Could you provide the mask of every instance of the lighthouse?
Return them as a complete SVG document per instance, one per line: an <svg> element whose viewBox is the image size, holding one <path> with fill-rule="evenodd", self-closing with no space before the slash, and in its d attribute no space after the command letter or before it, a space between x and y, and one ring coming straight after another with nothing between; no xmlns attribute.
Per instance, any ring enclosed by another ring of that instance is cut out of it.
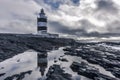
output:
<svg viewBox="0 0 120 80"><path fill-rule="evenodd" d="M47 24L47 17L44 11L44 9L41 9L41 10L37 18L37 36L41 37L54 38L58 38L60 36L57 34L52 34L47 32L48 29Z"/></svg>
<svg viewBox="0 0 120 80"><path fill-rule="evenodd" d="M46 35L47 33L47 18L44 12L44 8L43 10L42 8L37 18L37 33L40 35Z"/></svg>

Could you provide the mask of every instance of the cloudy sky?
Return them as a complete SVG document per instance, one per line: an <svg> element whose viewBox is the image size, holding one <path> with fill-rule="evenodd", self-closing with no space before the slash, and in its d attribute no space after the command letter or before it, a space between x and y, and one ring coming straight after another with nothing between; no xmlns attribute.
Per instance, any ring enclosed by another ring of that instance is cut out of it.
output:
<svg viewBox="0 0 120 80"><path fill-rule="evenodd" d="M14 33L36 33L37 28L36 25L37 25L36 22L37 15L40 11L41 8L44 8L45 11L47 16L48 16L48 31L54 33L58 33L65 36L70 36L70 35L79 37L83 36L88 37L100 37L104 38L109 37L115 37L120 35L120 0L0 0L0 32L9 33L7 32Z"/></svg>

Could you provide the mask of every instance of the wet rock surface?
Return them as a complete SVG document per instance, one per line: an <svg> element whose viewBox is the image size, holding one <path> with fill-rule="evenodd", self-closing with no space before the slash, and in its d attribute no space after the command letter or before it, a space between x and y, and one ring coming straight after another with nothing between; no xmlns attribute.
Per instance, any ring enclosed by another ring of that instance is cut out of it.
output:
<svg viewBox="0 0 120 80"><path fill-rule="evenodd" d="M5 73L1 73L0 76L0 77L5 75Z"/></svg>
<svg viewBox="0 0 120 80"><path fill-rule="evenodd" d="M45 80L72 80L71 76L72 77L73 76L69 74L64 72L64 70L60 68L60 65L55 65L54 63L54 65L50 67L47 74L46 73L47 79Z"/></svg>
<svg viewBox="0 0 120 80"><path fill-rule="evenodd" d="M23 79L27 73L28 74L30 75L32 73L31 69L30 71L22 72L20 74L16 74L6 78L3 80L13 80L14 79L19 80L23 80Z"/></svg>
<svg viewBox="0 0 120 80"><path fill-rule="evenodd" d="M38 36L37 37L31 34L0 34L0 62L4 60L12 57L29 49L32 49L36 51L43 52L47 52L45 51L53 49L53 47L56 48L54 47L59 47L63 46L72 45L70 44L75 42L75 41L71 39L57 38L48 38L50 39L46 38L42 38Z"/></svg>
<svg viewBox="0 0 120 80"><path fill-rule="evenodd" d="M69 61L65 58L59 58L59 60L64 62L68 62Z"/></svg>
<svg viewBox="0 0 120 80"><path fill-rule="evenodd" d="M94 80L119 80L115 78L113 78L111 77L100 73L98 69L92 66L91 66L84 62L79 63L75 62L73 62L71 66L70 66L72 70L76 72L80 75L81 75L85 76Z"/></svg>
<svg viewBox="0 0 120 80"><path fill-rule="evenodd" d="M97 44L93 43L95 44L81 44L80 46L68 47L67 47L64 49L62 50L66 51L65 54L67 55L78 56L86 60L90 63L95 64L97 64L103 67L108 71L109 71L115 76L118 78L120 78L120 60L118 58L120 55L120 49L118 49L120 45L119 43L95 43ZM117 48L115 47L116 45L117 47Z"/></svg>

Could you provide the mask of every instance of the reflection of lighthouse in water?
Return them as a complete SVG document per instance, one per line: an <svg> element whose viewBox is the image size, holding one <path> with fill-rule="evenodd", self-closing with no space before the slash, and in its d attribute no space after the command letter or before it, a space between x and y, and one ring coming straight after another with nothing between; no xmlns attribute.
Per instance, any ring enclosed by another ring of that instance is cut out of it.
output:
<svg viewBox="0 0 120 80"><path fill-rule="evenodd" d="M37 66L41 69L39 71L41 72L41 76L43 76L45 72L46 67L47 69L47 63L48 65L47 60L47 53L38 53L37 56Z"/></svg>

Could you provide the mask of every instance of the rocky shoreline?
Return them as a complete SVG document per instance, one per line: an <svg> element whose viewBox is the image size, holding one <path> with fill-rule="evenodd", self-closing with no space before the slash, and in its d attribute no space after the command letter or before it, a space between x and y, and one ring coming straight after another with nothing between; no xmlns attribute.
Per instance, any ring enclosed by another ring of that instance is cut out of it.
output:
<svg viewBox="0 0 120 80"><path fill-rule="evenodd" d="M65 56L69 56L68 55L81 58L87 61L88 63L81 61L80 63L78 62L73 61L71 65L69 67L71 70L81 76L81 75L91 79L94 80L120 80L120 49L118 49L120 45L120 43L103 42L99 43L84 43L76 42L76 41L72 39L58 38L41 38L41 37L30 34L29 35L19 34L0 34L0 62L1 62L7 59L24 52L25 51L31 49L37 51L35 52L40 52L39 57L40 58L42 58L38 60L43 60L41 59L45 58L45 61L47 61L47 57L45 53L49 52L49 51L57 49L60 47L64 47L64 49L62 48L63 53L58 59L58 61L67 63L68 62L71 60L69 58L65 58ZM70 73L65 73L64 69L59 65L58 64L54 64L50 66L46 74L46 79L44 80L75 80L73 79L72 78L72 74ZM26 72L21 72L20 74L16 74L8 77L4 80L14 79L12 78L16 77L20 80L22 80L26 74L28 74L32 73L32 71L28 71ZM106 75L100 72L100 70L94 66L88 65L91 64L96 64L102 67L107 71L111 72L113 76ZM54 61L54 63L57 63L57 60L55 56ZM1 73L0 76L3 76L7 73ZM47 65L47 62L44 64ZM19 62L19 61L20 60L16 61ZM116 47L117 45L117 49ZM44 63L43 61L42 63ZM68 47L65 47L66 46Z"/></svg>
<svg viewBox="0 0 120 80"><path fill-rule="evenodd" d="M31 34L32 35L28 34L29 35L25 34L0 34L0 62L1 62L6 59L10 58L20 53L22 53L27 50L30 49L32 49L39 52L43 52L49 50L51 50L56 47L60 47L69 45L73 45L71 44L75 42L75 41L71 39L57 38L42 38L38 36L35 36Z"/></svg>
<svg viewBox="0 0 120 80"><path fill-rule="evenodd" d="M111 77L103 74L98 71L100 70L96 68L92 66L91 66L84 62L79 63L77 62L73 62L71 66L70 66L73 71L76 72L80 75L86 76L87 77L93 80L119 80L115 78L113 78Z"/></svg>
<svg viewBox="0 0 120 80"><path fill-rule="evenodd" d="M72 80L72 75L69 74L64 72L64 70L59 66L61 65L55 65L54 63L54 65L50 67L47 74L46 73L47 79L45 80Z"/></svg>
<svg viewBox="0 0 120 80"><path fill-rule="evenodd" d="M114 44L115 45L113 46L112 47L113 43L112 45L110 44L103 43L101 44L102 43L99 43L95 44L86 44L78 46L70 47L68 47L62 50L66 51L65 54L67 55L78 56L84 59L90 63L99 65L103 67L106 71L110 71L115 77L120 78L120 60L119 58L120 54L120 50L118 49L114 49L114 46L116 46L120 46L117 44L118 45ZM112 78L110 79L104 79L107 80L113 80ZM89 77L89 76L85 74L84 76ZM78 72L81 74L81 73L79 70ZM79 62L78 65L80 65ZM73 67L72 67L73 69L75 68Z"/></svg>

